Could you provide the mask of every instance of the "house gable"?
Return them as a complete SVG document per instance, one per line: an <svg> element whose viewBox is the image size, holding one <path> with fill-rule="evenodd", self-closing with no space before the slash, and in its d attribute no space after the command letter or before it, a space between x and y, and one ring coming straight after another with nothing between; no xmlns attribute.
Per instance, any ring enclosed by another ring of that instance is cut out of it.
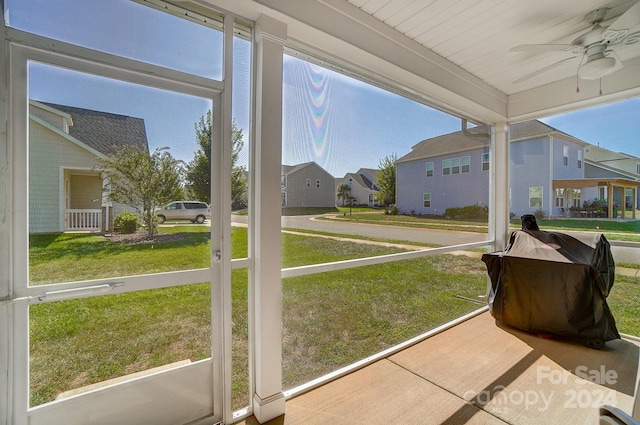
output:
<svg viewBox="0 0 640 425"><path fill-rule="evenodd" d="M41 102L31 100L29 104L29 230L33 233L64 231L67 210L76 207L83 209L98 209L102 207L102 180L97 169L100 160L117 151L119 146L137 146L148 152L148 146L143 119Z"/></svg>
<svg viewBox="0 0 640 425"><path fill-rule="evenodd" d="M40 103L71 116L73 124L69 129L69 134L89 146L105 155L115 154L120 147L135 147L140 148L147 152L149 151L144 120L139 118L57 104L41 102Z"/></svg>
<svg viewBox="0 0 640 425"><path fill-rule="evenodd" d="M282 165L282 171L283 181L282 190L283 196L287 198L284 201L288 207L327 207L335 205L335 178L316 163L312 161L292 166Z"/></svg>

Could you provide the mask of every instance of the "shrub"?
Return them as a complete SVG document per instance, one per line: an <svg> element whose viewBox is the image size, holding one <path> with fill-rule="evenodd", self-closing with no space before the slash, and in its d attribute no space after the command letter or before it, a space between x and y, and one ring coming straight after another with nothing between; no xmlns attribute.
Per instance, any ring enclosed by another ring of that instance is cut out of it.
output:
<svg viewBox="0 0 640 425"><path fill-rule="evenodd" d="M488 219L488 207L476 204L462 207L450 207L445 210L445 217L452 219Z"/></svg>
<svg viewBox="0 0 640 425"><path fill-rule="evenodd" d="M538 220L543 220L545 217L545 212L540 208L533 212L534 217Z"/></svg>
<svg viewBox="0 0 640 425"><path fill-rule="evenodd" d="M123 233L134 233L141 227L141 223L137 215L127 211L118 214L114 219L114 227L119 229Z"/></svg>

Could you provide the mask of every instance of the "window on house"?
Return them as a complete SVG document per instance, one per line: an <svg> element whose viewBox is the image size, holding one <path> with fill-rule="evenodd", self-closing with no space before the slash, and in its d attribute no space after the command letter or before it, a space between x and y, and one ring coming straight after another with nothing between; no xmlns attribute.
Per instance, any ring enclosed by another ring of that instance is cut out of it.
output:
<svg viewBox="0 0 640 425"><path fill-rule="evenodd" d="M640 163L636 163L636 174L640 174Z"/></svg>
<svg viewBox="0 0 640 425"><path fill-rule="evenodd" d="M578 150L577 154L578 156L578 169L582 169L583 156L583 152L582 150Z"/></svg>
<svg viewBox="0 0 640 425"><path fill-rule="evenodd" d="M565 189L561 188L563 189L555 189L555 206L557 207L564 208L564 203Z"/></svg>
<svg viewBox="0 0 640 425"><path fill-rule="evenodd" d="M431 194L429 193L424 193L423 196L423 207L428 208L432 207L431 206Z"/></svg>
<svg viewBox="0 0 640 425"><path fill-rule="evenodd" d="M577 208L581 207L581 189L573 189L573 207L577 207Z"/></svg>
<svg viewBox="0 0 640 425"><path fill-rule="evenodd" d="M563 165L566 166L568 165L568 146L563 146Z"/></svg>
<svg viewBox="0 0 640 425"><path fill-rule="evenodd" d="M282 175L281 178L281 186L282 188L286 187L286 175Z"/></svg>
<svg viewBox="0 0 640 425"><path fill-rule="evenodd" d="M432 162L427 162L426 165L426 177L432 177L434 172L434 163Z"/></svg>
<svg viewBox="0 0 640 425"><path fill-rule="evenodd" d="M598 187L598 199L606 199L606 187L602 186Z"/></svg>
<svg viewBox="0 0 640 425"><path fill-rule="evenodd" d="M318 180L320 179L316 180L316 188L320 188L320 180Z"/></svg>
<svg viewBox="0 0 640 425"><path fill-rule="evenodd" d="M469 173L470 169L470 156L466 156L461 158L461 172L464 173Z"/></svg>
<svg viewBox="0 0 640 425"><path fill-rule="evenodd" d="M309 179L306 179L306 187L311 187L311 179L307 178Z"/></svg>
<svg viewBox="0 0 640 425"><path fill-rule="evenodd" d="M456 174L460 173L460 160L459 158L455 158L451 160L451 172L452 174Z"/></svg>
<svg viewBox="0 0 640 425"><path fill-rule="evenodd" d="M530 187L529 190L529 207L534 208L542 208L543 204L543 188L541 187Z"/></svg>
<svg viewBox="0 0 640 425"><path fill-rule="evenodd" d="M482 156L482 171L488 171L489 169L489 157L490 159L489 153L483 153Z"/></svg>
<svg viewBox="0 0 640 425"><path fill-rule="evenodd" d="M442 173L443 175L447 175L451 174L451 160L449 159L442 161Z"/></svg>

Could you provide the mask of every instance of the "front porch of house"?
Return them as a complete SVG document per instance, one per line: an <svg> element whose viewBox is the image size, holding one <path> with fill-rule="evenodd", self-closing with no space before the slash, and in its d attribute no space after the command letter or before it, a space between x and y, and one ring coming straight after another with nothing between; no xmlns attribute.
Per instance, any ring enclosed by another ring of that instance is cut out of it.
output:
<svg viewBox="0 0 640 425"><path fill-rule="evenodd" d="M605 404L616 406L628 413L632 412L637 385L640 340L631 337L607 342L604 349L596 350L574 343L540 338L511 328L498 326L485 308L455 326L437 333L401 351L393 353L353 372L287 400L285 415L269 421L269 425L357 424L569 424L598 424L598 408ZM239 423L243 425L256 425L257 421L251 417Z"/></svg>
<svg viewBox="0 0 640 425"><path fill-rule="evenodd" d="M93 171L65 169L63 173L64 185L64 192L63 231L68 232L86 231L93 232L103 232L110 230L110 214L112 210L105 201L103 187L105 183L101 175Z"/></svg>
<svg viewBox="0 0 640 425"><path fill-rule="evenodd" d="M627 218L636 219L636 213L638 198L638 189L640 182L626 179L586 178L588 179L558 179L553 181L553 188L556 193L556 198L562 197L562 206L556 199L556 207L561 207L561 216L572 218ZM589 200L581 197L580 192L591 188L598 191L600 199L606 199L606 205L592 207L588 205ZM631 195L627 197L627 191L630 191Z"/></svg>

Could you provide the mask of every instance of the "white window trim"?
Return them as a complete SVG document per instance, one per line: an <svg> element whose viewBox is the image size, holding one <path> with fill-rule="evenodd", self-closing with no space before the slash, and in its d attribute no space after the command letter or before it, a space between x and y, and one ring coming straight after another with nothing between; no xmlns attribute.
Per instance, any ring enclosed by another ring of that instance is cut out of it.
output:
<svg viewBox="0 0 640 425"><path fill-rule="evenodd" d="M528 192L529 204L529 208L540 208L540 209L544 207L544 190L542 186L532 186L534 187L529 187ZM532 189L540 189L541 193L540 198L540 205L538 206L532 206L532 199L537 199L537 197L533 198L531 197L532 191Z"/></svg>

